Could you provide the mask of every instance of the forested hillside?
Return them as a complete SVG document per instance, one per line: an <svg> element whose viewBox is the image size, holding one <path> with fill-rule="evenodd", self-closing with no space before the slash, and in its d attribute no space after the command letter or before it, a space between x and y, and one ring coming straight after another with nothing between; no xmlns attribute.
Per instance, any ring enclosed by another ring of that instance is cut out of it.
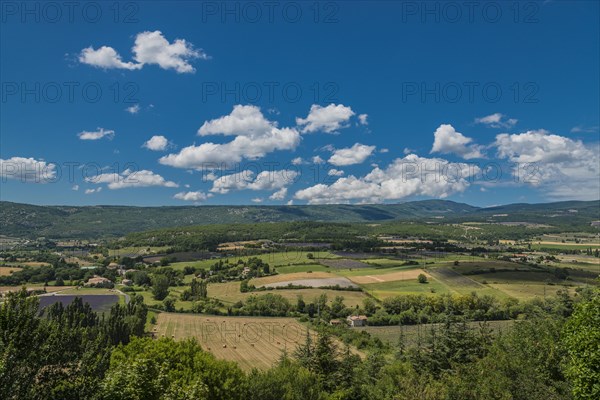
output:
<svg viewBox="0 0 600 400"><path fill-rule="evenodd" d="M314 205L292 206L191 206L169 207L99 206L39 206L7 202L0 202L0 223L2 235L20 237L83 238L110 236L120 236L128 233L168 227L215 224L300 221L353 222L417 221L424 223L478 221L509 222L513 221L577 227L590 225L591 221L600 219L600 201L582 202L566 202L542 204L517 204L488 208L478 208L465 204L441 200L427 200L397 204L361 205Z"/></svg>

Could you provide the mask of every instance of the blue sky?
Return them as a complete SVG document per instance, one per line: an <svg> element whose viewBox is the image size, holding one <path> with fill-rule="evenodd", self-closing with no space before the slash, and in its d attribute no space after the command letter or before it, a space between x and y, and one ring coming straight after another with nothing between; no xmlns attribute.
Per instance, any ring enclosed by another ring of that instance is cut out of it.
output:
<svg viewBox="0 0 600 400"><path fill-rule="evenodd" d="M483 206L507 203L600 198L599 105L599 4L591 1L496 2L380 2L167 2L76 3L71 10L62 4L2 2L0 71L2 84L0 130L1 200L42 204L125 204L130 205L388 203L438 197Z"/></svg>

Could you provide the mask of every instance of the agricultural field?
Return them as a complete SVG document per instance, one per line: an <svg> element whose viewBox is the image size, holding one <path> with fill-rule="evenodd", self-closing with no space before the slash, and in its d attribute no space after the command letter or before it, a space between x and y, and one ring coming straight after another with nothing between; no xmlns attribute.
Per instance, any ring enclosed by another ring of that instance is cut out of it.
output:
<svg viewBox="0 0 600 400"><path fill-rule="evenodd" d="M3 262L0 262L0 267L15 267L19 268L24 267L34 267L49 266L52 265L46 262L26 261L13 261L9 262L5 261L1 261Z"/></svg>
<svg viewBox="0 0 600 400"><path fill-rule="evenodd" d="M191 266L195 268L208 269L214 264L220 260L233 262L244 261L250 258L258 258L269 264L272 267L277 267L278 272L280 268L297 267L301 268L315 266L314 268L318 268L320 259L330 259L338 257L327 251L315 251L311 252L303 251L291 250L284 252L277 252L253 255L241 254L226 255L219 259L211 259L196 261L175 262L169 265L177 270L182 270L187 266ZM308 258L309 253L313 255L312 258Z"/></svg>
<svg viewBox="0 0 600 400"><path fill-rule="evenodd" d="M544 249L567 250L571 250L576 249L583 250L588 248L595 249L600 249L600 243L597 242L593 243L564 243L550 242L547 241L543 242L538 242L530 244L532 250Z"/></svg>
<svg viewBox="0 0 600 400"><path fill-rule="evenodd" d="M589 248L594 249L600 249L600 238L598 235L594 235L587 233L562 233L560 234L547 234L531 241L531 249L562 249L566 250L581 249L585 249Z"/></svg>
<svg viewBox="0 0 600 400"><path fill-rule="evenodd" d="M184 301L180 300L180 296L183 291L186 287L184 286L178 286L174 287L169 287L169 296L170 296L176 299L174 304L176 310L188 311L192 311L193 302L189 301ZM134 293L130 293L131 296L136 295L141 295L144 299L144 303L151 307L155 307L163 303L159 300L155 300L151 292L149 291L137 291Z"/></svg>
<svg viewBox="0 0 600 400"><path fill-rule="evenodd" d="M64 290L60 290L60 294L77 295L81 296L82 295L117 295L119 294L116 289L101 288L85 287L74 287L63 289Z"/></svg>
<svg viewBox="0 0 600 400"><path fill-rule="evenodd" d="M358 260L350 259L329 259L325 260L320 260L320 263L334 269L355 269L370 268L374 268L375 266Z"/></svg>
<svg viewBox="0 0 600 400"><path fill-rule="evenodd" d="M402 266L407 260L400 259L380 258L366 258L368 259L364 259L360 260L361 262L372 265L378 267L393 267Z"/></svg>
<svg viewBox="0 0 600 400"><path fill-rule="evenodd" d="M157 254L165 251L169 247L165 246L157 246L153 247L141 246L130 246L117 249L109 249L108 252L109 257L129 257L133 258L139 256L144 256L153 254Z"/></svg>
<svg viewBox="0 0 600 400"><path fill-rule="evenodd" d="M398 271L386 273L377 274L361 275L349 275L348 278L353 282L359 284L364 284L381 283L397 281L416 280L421 273L430 279L431 275L427 272L422 269L418 268L414 268L412 269L406 269Z"/></svg>
<svg viewBox="0 0 600 400"><path fill-rule="evenodd" d="M598 275L600 275L600 258L593 257L589 256L569 255L560 255L556 257L561 261L558 264L559 266L564 267L585 271Z"/></svg>
<svg viewBox="0 0 600 400"><path fill-rule="evenodd" d="M414 265L410 265L408 266L395 267L383 268L379 268L359 269L335 270L336 274L347 277L359 276L372 275L383 275L397 272L415 270L413 269L418 269L421 267Z"/></svg>
<svg viewBox="0 0 600 400"><path fill-rule="evenodd" d="M329 303L337 296L343 296L345 304L350 307L354 307L357 305L362 305L363 299L367 297L364 293L357 291L346 291L326 289L279 289L270 291L252 292L244 293L240 292L240 282L228 282L226 283L217 283L208 285L208 296L216 298L222 301L225 305L230 305L239 301L243 301L252 295L261 295L267 293L271 293L280 295L292 303L296 302L298 296L301 295L307 301L315 298L322 294L327 295Z"/></svg>
<svg viewBox="0 0 600 400"><path fill-rule="evenodd" d="M327 272L297 272L295 273L281 274L258 278L250 280L250 284L251 284L257 287L283 287L291 284L293 285L319 287L339 285L341 287L358 287L346 278L337 276L334 274Z"/></svg>
<svg viewBox="0 0 600 400"><path fill-rule="evenodd" d="M320 262L323 260L330 260L338 257L328 251L318 251L290 250L283 252L277 252L264 254L252 257L257 257L272 266L278 267L279 266L289 266L303 264L313 264L316 262ZM312 258L308 258L310 254L312 254Z"/></svg>
<svg viewBox="0 0 600 400"><path fill-rule="evenodd" d="M380 283L367 284L361 285L361 287L375 297L381 300L399 295L409 294L413 295L418 294L432 295L452 292L449 288L436 280L430 280L426 283L420 283L416 280L403 280L399 281L395 281Z"/></svg>
<svg viewBox="0 0 600 400"><path fill-rule="evenodd" d="M54 286L45 286L42 284L28 284L24 285L27 290L44 290L48 293L52 293L62 291L68 289L72 289L72 286L64 286L60 287ZM0 286L0 295L4 293L17 291L21 290L23 286L4 286Z"/></svg>
<svg viewBox="0 0 600 400"><path fill-rule="evenodd" d="M49 306L58 302L60 302L65 306L71 303L76 297L80 297L85 303L89 303L93 310L100 313L108 312L113 305L119 302L119 296L115 294L93 294L73 295L51 294L49 295L45 295L39 296L40 306L40 311Z"/></svg>
<svg viewBox="0 0 600 400"><path fill-rule="evenodd" d="M433 329L439 329L440 324L424 324L420 325L392 326L371 326L355 328L360 331L365 331L370 334L393 346L398 344L400 336L403 336L405 345L409 347L415 345L418 341L419 336L423 337ZM499 334L508 331L515 321L488 321L487 324L493 334ZM468 324L471 329L481 329L482 322L469 322Z"/></svg>
<svg viewBox="0 0 600 400"><path fill-rule="evenodd" d="M481 261L469 261L467 262L463 261L456 265L452 263L446 263L440 264L440 266L452 269L454 271L467 275L484 271L490 271L494 270L498 272L504 270L510 271L519 270L531 270L531 267L525 264L499 260L493 260L485 259Z"/></svg>
<svg viewBox="0 0 600 400"><path fill-rule="evenodd" d="M318 264L313 264L294 265L290 266L280 266L275 268L276 272L280 274L286 274L300 272L317 272L332 271L329 267Z"/></svg>
<svg viewBox="0 0 600 400"><path fill-rule="evenodd" d="M514 283L509 283L489 284L490 287L496 289L507 296L521 300L529 300L536 297L539 298L543 298L553 296L560 290L567 290L571 296L575 294L575 287L571 286L553 285L545 284L537 282L516 282Z"/></svg>
<svg viewBox="0 0 600 400"><path fill-rule="evenodd" d="M19 271L23 268L8 266L0 266L0 276L7 276L13 273L14 272Z"/></svg>
<svg viewBox="0 0 600 400"><path fill-rule="evenodd" d="M307 279L327 279L336 276L328 272L295 272L293 273L281 274L251 279L249 283L257 287L281 282L288 281Z"/></svg>
<svg viewBox="0 0 600 400"><path fill-rule="evenodd" d="M447 267L431 268L430 273L437 281L442 282L446 285L453 290L458 291L472 291L483 288L482 284Z"/></svg>
<svg viewBox="0 0 600 400"><path fill-rule="evenodd" d="M474 292L480 295L489 295L502 299L512 297L520 299L529 299L555 293L565 281L544 270L535 269L525 264L457 254L448 254L429 258L429 265L401 265L404 261L386 257L355 259L337 258L313 259L311 264L276 267L277 275L253 279L249 282L256 286L285 286L290 283L298 285L313 286L343 284L335 280L337 276L346 278L380 300L402 294L422 294L433 295L441 293L467 294ZM228 305L247 298L251 293L240 293L239 282L209 284L209 296L217 298ZM572 282L566 283L570 285L593 284L594 278L593 271L598 258L587 258L585 263L581 262L582 272L571 271ZM281 295L292 302L301 294L306 300L315 297L323 290L313 289L280 289L273 292ZM335 293L327 293L329 301L337 295L345 296L347 306L360 305L365 293L344 291ZM281 262L283 257L281 253L269 254L272 261ZM423 284L416 282L419 274L424 274L428 279L428 283ZM264 292L254 292L259 295ZM215 260L208 260L212 264ZM436 263L430 263L435 259ZM332 281L321 281L327 279Z"/></svg>
<svg viewBox="0 0 600 400"><path fill-rule="evenodd" d="M288 281L276 282L264 285L262 286L269 288L274 288L285 287L291 285L304 286L316 288L328 287L332 287L338 286L342 288L358 288L358 285L357 285L346 278L340 277L328 277L330 278L307 279L297 279Z"/></svg>
<svg viewBox="0 0 600 400"><path fill-rule="evenodd" d="M211 352L218 358L237 362L243 369L248 370L253 368L266 369L272 366L280 357L283 351L293 352L298 344L305 341L307 328L292 318L234 317L220 317L188 314L160 313L157 317L157 322L152 331L156 337L171 337L175 339L195 338L204 349Z"/></svg>

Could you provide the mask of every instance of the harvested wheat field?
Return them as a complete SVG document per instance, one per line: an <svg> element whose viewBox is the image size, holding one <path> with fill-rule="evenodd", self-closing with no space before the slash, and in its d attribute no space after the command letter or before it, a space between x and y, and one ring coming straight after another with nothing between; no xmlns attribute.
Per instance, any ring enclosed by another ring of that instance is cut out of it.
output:
<svg viewBox="0 0 600 400"><path fill-rule="evenodd" d="M258 278L254 278L249 282L257 287L270 284L289 281L299 280L306 279L310 279L331 278L332 274L328 272L317 271L315 272L300 272L285 274L280 274Z"/></svg>
<svg viewBox="0 0 600 400"><path fill-rule="evenodd" d="M348 279L358 284L365 284L378 283L398 281L407 280L417 280L418 274L423 274L429 278L431 278L430 274L421 269L409 269L411 270L398 271L387 274L368 275L352 276L348 276Z"/></svg>
<svg viewBox="0 0 600 400"><path fill-rule="evenodd" d="M341 288L358 288L358 286L345 277L336 277L334 278L301 279L293 280L273 283L264 285L265 287L272 288L280 288L285 287L289 285L293 285L316 288L323 287L331 287L338 286Z"/></svg>
<svg viewBox="0 0 600 400"><path fill-rule="evenodd" d="M7 276L15 272L22 270L22 268L16 267L10 267L0 266L0 276Z"/></svg>
<svg viewBox="0 0 600 400"><path fill-rule="evenodd" d="M279 358L284 350L291 354L299 343L304 343L306 336L307 328L292 318L240 317L211 316L192 314L160 313L157 318L157 323L154 329L156 339L164 336L176 339L195 337L205 351L209 351L218 358L237 362L242 369L249 370L253 368L266 369L272 366Z"/></svg>

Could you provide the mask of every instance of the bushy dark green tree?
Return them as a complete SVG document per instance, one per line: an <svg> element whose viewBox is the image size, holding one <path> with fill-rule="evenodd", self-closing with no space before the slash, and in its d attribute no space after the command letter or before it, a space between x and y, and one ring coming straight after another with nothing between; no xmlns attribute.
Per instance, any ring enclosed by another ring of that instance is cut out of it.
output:
<svg viewBox="0 0 600 400"><path fill-rule="evenodd" d="M103 381L100 398L108 400L180 400L245 399L245 388L246 382L244 374L235 363L215 359L210 353L204 352L194 340L187 340L178 342L165 338L159 340L146 339L133 339L127 346L117 348L112 355L109 368Z"/></svg>
<svg viewBox="0 0 600 400"><path fill-rule="evenodd" d="M162 274L155 274L152 278L152 293L155 300L162 300L166 298L169 292L169 278Z"/></svg>
<svg viewBox="0 0 600 400"><path fill-rule="evenodd" d="M566 374L572 383L572 391L575 398L580 399L600 399L600 291L596 290L590 299L584 301L577 305L574 312L565 325L563 343L567 351Z"/></svg>

